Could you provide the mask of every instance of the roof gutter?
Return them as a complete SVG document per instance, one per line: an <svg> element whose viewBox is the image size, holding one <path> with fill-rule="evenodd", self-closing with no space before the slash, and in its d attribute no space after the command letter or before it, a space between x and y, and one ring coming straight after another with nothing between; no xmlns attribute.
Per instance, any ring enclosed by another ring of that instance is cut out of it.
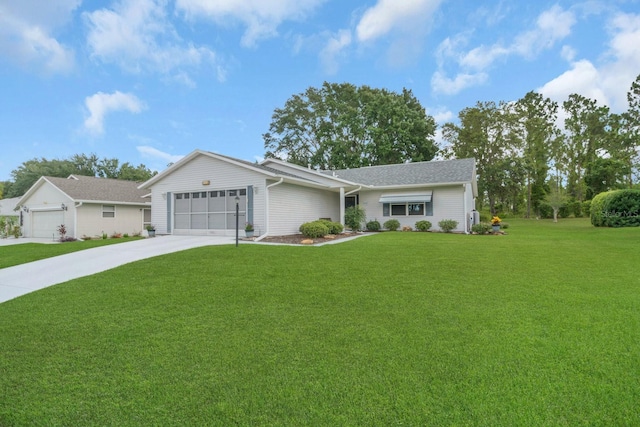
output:
<svg viewBox="0 0 640 427"><path fill-rule="evenodd" d="M269 189L278 185L282 184L284 181L284 177L281 177L279 181L271 184L265 187L265 221L266 229L265 233L258 237L255 241L260 241L269 235L269 197L270 199Z"/></svg>

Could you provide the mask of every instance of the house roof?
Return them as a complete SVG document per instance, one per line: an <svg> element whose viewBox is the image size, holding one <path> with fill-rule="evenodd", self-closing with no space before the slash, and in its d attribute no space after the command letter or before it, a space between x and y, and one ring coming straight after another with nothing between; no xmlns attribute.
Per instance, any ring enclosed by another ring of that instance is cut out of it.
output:
<svg viewBox="0 0 640 427"><path fill-rule="evenodd" d="M98 202L110 202L118 204L144 204L149 202L143 198L147 192L143 190L138 189L139 182L77 175L72 175L68 178L50 177L42 177L23 197L26 201L26 197L36 187L47 181L56 187L65 194L75 201Z"/></svg>
<svg viewBox="0 0 640 427"><path fill-rule="evenodd" d="M388 186L403 186L427 184L440 184L473 182L475 177L475 158L462 159L396 164L364 167L353 169L347 169L331 171L321 171L326 175L369 186L383 187Z"/></svg>
<svg viewBox="0 0 640 427"><path fill-rule="evenodd" d="M326 186L302 176L283 171L257 163L239 159L232 157L212 152L197 149L192 152L175 163L165 170L159 173L147 181L138 186L143 189L148 189L154 184L190 162L190 161L199 156L206 156L224 161L244 168L251 169L255 171L274 178L285 178L299 183L303 185L317 186L326 187Z"/></svg>

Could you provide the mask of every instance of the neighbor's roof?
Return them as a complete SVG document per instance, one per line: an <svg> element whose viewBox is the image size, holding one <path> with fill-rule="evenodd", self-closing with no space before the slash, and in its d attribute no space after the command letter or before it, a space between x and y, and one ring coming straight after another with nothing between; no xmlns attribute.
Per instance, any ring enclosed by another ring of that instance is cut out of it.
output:
<svg viewBox="0 0 640 427"><path fill-rule="evenodd" d="M421 162L387 165L373 166L322 172L327 175L369 186L395 186L429 184L466 183L475 181L475 158Z"/></svg>
<svg viewBox="0 0 640 427"><path fill-rule="evenodd" d="M143 199L147 191L138 189L139 182L77 175L73 175L68 178L48 177L42 177L54 185L71 198L76 201L93 201L123 203L131 203L144 204L150 200Z"/></svg>

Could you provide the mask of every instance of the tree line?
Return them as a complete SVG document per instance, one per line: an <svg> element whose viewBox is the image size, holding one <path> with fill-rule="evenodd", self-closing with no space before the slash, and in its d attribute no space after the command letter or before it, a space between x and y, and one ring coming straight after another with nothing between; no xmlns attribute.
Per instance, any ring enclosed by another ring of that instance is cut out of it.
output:
<svg viewBox="0 0 640 427"><path fill-rule="evenodd" d="M573 213L579 216L582 202L589 200L598 193L615 188L632 188L638 171L640 126L640 74L632 84L627 94L628 110L620 114L611 113L609 108L579 94L572 94L560 105L536 92L530 92L517 102L480 102L459 112L459 124L447 123L443 126L443 137L449 144L442 153L449 158L475 157L477 162L479 192L483 196L478 202L487 204L492 213L501 212L525 213L525 216L540 215L540 207L552 193L564 193L566 199L573 207ZM563 116L563 123L559 124L559 115Z"/></svg>
<svg viewBox="0 0 640 427"><path fill-rule="evenodd" d="M282 159L302 166L328 170L431 160L439 154L445 158L476 158L479 193L478 208L488 207L492 214L499 212L524 213L527 217L540 214L544 204L557 208L559 203L570 200L578 216L582 202L605 190L634 186L634 177L638 174L640 135L640 74L627 92L628 110L617 115L594 100L574 93L561 105L533 91L514 102L480 102L459 112L458 123L449 122L443 125L442 134L447 146L439 147L435 140L437 125L410 90L404 89L401 93L346 83L325 83L319 88L311 88L288 99L283 108L275 108L269 130L263 137L266 157ZM137 167L111 159L81 154L64 160L31 159L12 172L13 181L0 183L0 193L7 197L21 196L42 175L64 177L75 174L140 181L145 181L155 174L142 164Z"/></svg>
<svg viewBox="0 0 640 427"><path fill-rule="evenodd" d="M76 154L67 159L55 159L35 158L24 162L16 169L11 172L13 180L0 182L0 198L9 198L22 196L41 176L61 177L65 178L72 174L143 182L151 178L157 173L150 170L143 164L134 166L127 162L121 164L117 158L99 158L95 155Z"/></svg>
<svg viewBox="0 0 640 427"><path fill-rule="evenodd" d="M439 153L444 158L476 158L479 192L478 207L488 206L492 214L507 211L539 216L542 204L554 193L553 200L572 201L577 215L582 202L605 190L632 186L637 172L640 125L640 74L628 92L629 110L620 114L611 113L609 108L579 94L572 94L561 105L533 91L514 102L481 102L460 111L457 123L450 122L443 125L442 132L446 146L440 149L435 142L436 124L409 90L398 93L347 84L326 83L320 88L311 88L290 98L283 107L275 110L268 133L263 135L267 157L279 158L303 166L324 169L355 168L365 166L431 160Z"/></svg>

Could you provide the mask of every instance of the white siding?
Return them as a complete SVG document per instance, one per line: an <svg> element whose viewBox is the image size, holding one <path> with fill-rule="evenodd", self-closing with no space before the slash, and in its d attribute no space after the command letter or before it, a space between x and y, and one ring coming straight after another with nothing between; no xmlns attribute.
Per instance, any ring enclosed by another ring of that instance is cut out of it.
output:
<svg viewBox="0 0 640 427"><path fill-rule="evenodd" d="M463 185L445 187L404 189L377 191L360 191L359 196L359 201L360 205L366 212L367 221L375 220L379 221L381 225L389 219L396 219L400 222L401 226L409 226L415 229L415 223L420 220L427 220L431 222L433 230L439 230L438 222L444 219L452 219L458 221L458 227L453 231L464 231L465 217L463 200ZM433 212L433 216L383 216L383 204L379 202L381 195L421 193L419 192L432 191ZM468 212L473 209L472 195L467 207Z"/></svg>
<svg viewBox="0 0 640 427"><path fill-rule="evenodd" d="M323 218L329 218L333 221L340 221L340 193L283 183L269 189L269 235L287 235L299 233L299 226L303 223Z"/></svg>
<svg viewBox="0 0 640 427"><path fill-rule="evenodd" d="M115 215L113 218L107 217L103 217L102 210L103 204L85 203L77 209L78 220L77 225L77 235L74 237L81 238L84 236L93 237L100 237L104 233L110 236L116 233L134 235L142 232L143 215L142 206L115 205Z"/></svg>
<svg viewBox="0 0 640 427"><path fill-rule="evenodd" d="M198 156L189 162L156 183L152 185L151 191L152 195L152 222L156 227L156 233L161 234L171 233L182 234L213 234L214 230L174 230L168 231L167 224L168 214L167 207L167 195L184 192L191 192L236 189L246 188L252 185L254 191L253 222L257 235L266 231L265 216L265 176L258 172L220 160L205 156ZM205 185L204 181L209 181L209 185Z"/></svg>
<svg viewBox="0 0 640 427"><path fill-rule="evenodd" d="M67 236L74 236L74 227L75 223L74 218L73 202L70 198L66 196L54 186L49 183L44 181L24 203L30 210L24 217L22 231L24 237L33 237L34 225L38 228L38 224L34 224L34 212L50 210L52 211L59 210L62 204L68 207L68 211L62 211L62 220L67 230ZM56 230L52 230L57 239L59 236ZM47 232L47 237L50 237L49 232Z"/></svg>

